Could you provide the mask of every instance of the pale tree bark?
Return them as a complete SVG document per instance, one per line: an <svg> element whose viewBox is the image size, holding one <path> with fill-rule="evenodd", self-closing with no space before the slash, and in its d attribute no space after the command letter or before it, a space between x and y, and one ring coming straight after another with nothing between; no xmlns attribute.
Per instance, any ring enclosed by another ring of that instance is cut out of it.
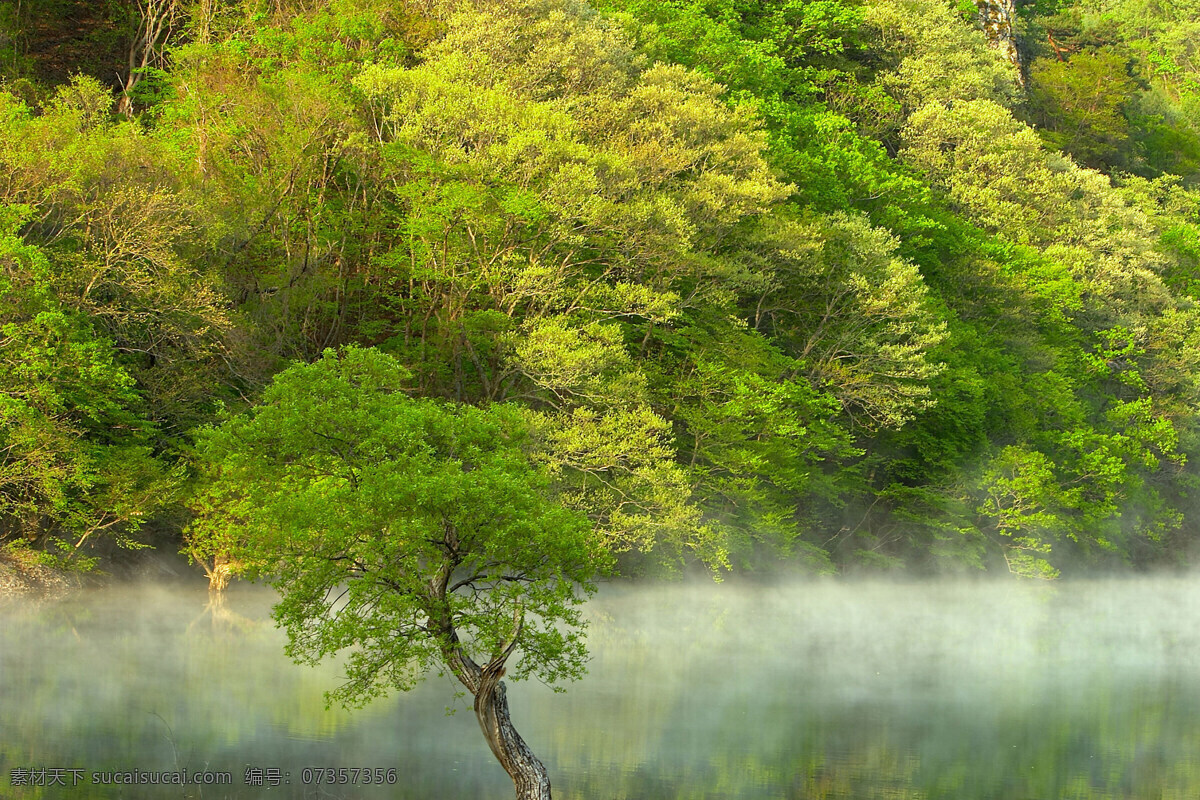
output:
<svg viewBox="0 0 1200 800"><path fill-rule="evenodd" d="M216 11L215 0L201 0L193 11L196 28L196 37L198 42L202 44L208 44L211 38L211 29Z"/></svg>
<svg viewBox="0 0 1200 800"><path fill-rule="evenodd" d="M989 43L993 48L998 49L1013 66L1016 71L1018 83L1024 88L1024 75L1014 27L1016 16L1015 0L976 0L982 26Z"/></svg>
<svg viewBox="0 0 1200 800"><path fill-rule="evenodd" d="M175 28L179 15L178 0L136 0L139 21L138 29L131 42L128 55L128 72L125 78L121 97L118 102L118 112L128 115L132 113L131 93L141 79L145 68L161 63L165 46L170 35Z"/></svg>
<svg viewBox="0 0 1200 800"><path fill-rule="evenodd" d="M500 679L504 675L503 662L497 663L493 662L481 670L479 681L474 694L474 710L482 730L492 752L514 782L516 800L551 800L551 789L549 775L544 765L534 754L512 724L506 697L506 686Z"/></svg>
<svg viewBox="0 0 1200 800"><path fill-rule="evenodd" d="M221 595L227 588L234 573L235 564L228 556L219 553L212 558L211 565L204 563L204 569L209 580L209 593L213 595Z"/></svg>

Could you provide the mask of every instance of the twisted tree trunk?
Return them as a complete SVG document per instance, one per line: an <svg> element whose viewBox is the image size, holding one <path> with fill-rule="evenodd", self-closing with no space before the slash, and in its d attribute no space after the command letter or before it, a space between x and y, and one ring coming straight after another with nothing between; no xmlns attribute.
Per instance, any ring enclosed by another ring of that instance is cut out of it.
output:
<svg viewBox="0 0 1200 800"><path fill-rule="evenodd" d="M516 800L551 800L551 787L548 772L517 731L511 721L504 683L500 679L504 674L504 666L508 652L481 668L456 645L446 659L452 673L474 697L473 707L484 736L495 757L514 782Z"/></svg>
<svg viewBox="0 0 1200 800"><path fill-rule="evenodd" d="M534 754L516 730L510 719L505 684L498 679L504 674L501 669L490 677L485 673L475 694L474 709L481 728L492 752L513 781L517 800L551 800L551 785L546 768Z"/></svg>
<svg viewBox="0 0 1200 800"><path fill-rule="evenodd" d="M989 43L993 48L998 49L1015 68L1019 85L1024 86L1024 78L1019 50L1017 44L1014 25L1016 18L1015 0L976 0L982 26Z"/></svg>
<svg viewBox="0 0 1200 800"><path fill-rule="evenodd" d="M427 611L432 625L441 633L443 659L453 675L474 696L473 708L485 739L497 760L514 782L516 800L551 800L551 786L547 769L533 753L511 722L505 686L501 679L505 673L505 664L517 645L524 625L519 609L514 618L515 629L507 643L493 659L482 667L471 658L462 646L446 604L447 587L454 564L449 561L430 582L431 603Z"/></svg>

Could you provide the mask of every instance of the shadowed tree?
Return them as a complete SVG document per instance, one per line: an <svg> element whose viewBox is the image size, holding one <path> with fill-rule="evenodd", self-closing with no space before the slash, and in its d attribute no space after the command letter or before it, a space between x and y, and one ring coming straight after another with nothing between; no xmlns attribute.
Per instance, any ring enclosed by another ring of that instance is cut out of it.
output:
<svg viewBox="0 0 1200 800"><path fill-rule="evenodd" d="M82 554L85 544L106 536L125 546L137 546L133 537L145 519L169 501L178 488L178 477L150 446L157 431L145 415L145 406L130 375L119 364L113 344L95 330L88 319L58 301L51 286L57 266L43 251L15 234L31 211L28 206L0 205L0 557L13 554L12 548L30 548L61 566L87 567L93 561Z"/></svg>
<svg viewBox="0 0 1200 800"><path fill-rule="evenodd" d="M245 494L247 521L243 555L270 575L282 597L274 616L289 634L288 655L307 664L347 649L346 683L329 695L347 705L361 705L391 689L410 690L428 669L448 670L474 696L474 710L490 749L514 781L518 800L542 800L551 796L548 773L512 725L502 676L536 677L551 684L583 675L586 652L578 606L606 559L587 520L546 497L546 480L527 458L527 425L521 411L508 405L478 408L410 398L403 390L410 376L397 361L377 351L351 348L338 355L329 350L318 363L293 367L278 375L257 407L202 436L202 450L221 480Z"/></svg>

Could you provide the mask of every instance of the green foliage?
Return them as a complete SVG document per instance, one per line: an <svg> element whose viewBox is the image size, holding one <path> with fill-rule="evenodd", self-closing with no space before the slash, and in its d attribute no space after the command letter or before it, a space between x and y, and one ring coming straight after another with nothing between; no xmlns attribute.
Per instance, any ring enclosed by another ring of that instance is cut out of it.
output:
<svg viewBox="0 0 1200 800"><path fill-rule="evenodd" d="M815 568L965 565L1048 575L1072 563L1152 562L1185 551L1200 392L1200 219L1193 184L1200 154L1193 4L1042 2L1024 4L1021 32L1031 85L1023 102L1012 67L984 41L972 5L940 0L683 1L271 2L231 0L178 5L171 51L141 75L130 121L112 118L113 93L90 77L0 93L0 200L20 258L46 264L37 277L14 282L4 322L35 364L53 347L71 358L4 379L66 392L20 419L47 418L48 468L29 509L85 497L108 511L145 504L95 490L98 454L119 454L109 475L145 475L179 455L220 404L252 405L285 365L300 360L335 383L328 347L377 345L408 372L391 375L424 413L510 415L528 429L519 448L561 506L588 519L598 541L630 571L699 562L715 570L796 558ZM258 507L219 458L189 483L187 549L211 570L249 568L271 555L267 539L252 559L242 531ZM67 527L67 512L45 512L40 531ZM113 426L81 412L105 399Z"/></svg>
<svg viewBox="0 0 1200 800"><path fill-rule="evenodd" d="M882 66L876 76L876 81L910 113L929 103L944 103L954 100L989 100L1003 104L1011 102L1017 94L1016 76L1013 69L996 50L988 47L982 33L963 23L951 4L943 0L882 0L868 5L864 18L871 28L870 39Z"/></svg>
<svg viewBox="0 0 1200 800"><path fill-rule="evenodd" d="M1131 134L1127 108L1137 84L1126 72L1126 60L1115 53L1101 51L1094 53L1078 53L1068 61L1041 58L1030 67L1030 102L1042 136L1050 147L1064 151L1086 166L1098 168L1122 163L1122 155L1129 147Z"/></svg>
<svg viewBox="0 0 1200 800"><path fill-rule="evenodd" d="M608 0L596 4L597 8L618 9L643 50L651 59L684 64L703 71L733 89L754 97L787 97L793 100L811 99L819 90L820 83L835 78L853 67L843 52L859 44L862 8L839 0L792 0L766 5L729 0L695 3L673 0L669 2L615 2Z"/></svg>
<svg viewBox="0 0 1200 800"><path fill-rule="evenodd" d="M31 242L41 244L55 266L45 277L61 304L89 320L123 355L123 365L147 396L151 416L166 431L177 435L206 417L212 387L207 383L228 351L222 336L233 322L211 271L189 259L198 248L200 213L177 188L173 174L181 154L165 143L142 132L132 123L113 123L108 113L112 97L94 80L81 77L59 88L43 114L35 115L13 96L0 92L0 203L24 204L33 210L24 227Z"/></svg>
<svg viewBox="0 0 1200 800"><path fill-rule="evenodd" d="M942 368L928 355L944 338L945 326L927 300L926 288L917 267L896 257L897 241L883 230L872 228L864 217L840 214L821 219L791 220L779 216L763 227L760 246L774 251L765 255L774 269L771 282L756 300L755 323L789 352L805 362L812 381L838 398L851 422L858 428L899 427L928 403L929 382Z"/></svg>
<svg viewBox="0 0 1200 800"><path fill-rule="evenodd" d="M606 560L586 519L549 499L547 478L530 461L531 434L520 409L501 405L483 409L409 397L410 374L395 359L372 350L348 348L339 355L329 350L317 363L293 366L277 375L255 408L202 435L201 456L219 470L216 484L244 497L246 532L240 554L266 571L282 594L275 616L289 634L289 654L308 663L349 648L346 683L333 694L345 704L360 704L392 688L409 689L430 667L450 668L463 651L479 663L490 663L507 649L521 654L510 675L554 682L580 677L586 664L578 605Z"/></svg>
<svg viewBox="0 0 1200 800"><path fill-rule="evenodd" d="M699 318L673 335L660 334L664 350L658 364L681 378L663 382L664 401L672 405L680 456L685 462L708 521L726 544L733 565L752 569L784 556L799 558L809 567L824 572L833 568L826 552L806 538L813 521L798 500L815 496L831 500L837 491L825 464L857 455L847 430L834 420L839 408L836 399L815 389L802 375L803 362L785 356L757 331L730 325L724 320Z"/></svg>
<svg viewBox="0 0 1200 800"><path fill-rule="evenodd" d="M1028 7L1024 12L1034 32L1032 40L1046 39L1029 69L1033 83L1030 106L1031 118L1047 129L1047 139L1089 165L1109 171L1126 171L1149 177L1173 173L1194 182L1200 168L1200 119L1194 113L1200 77L1193 47L1200 27L1194 3L1147 3L1131 0L1102 4L1089 1Z"/></svg>
<svg viewBox="0 0 1200 800"><path fill-rule="evenodd" d="M143 521L169 501L179 478L154 456L150 443L155 433L130 375L117 363L112 343L97 334L87 320L58 303L51 284L52 266L44 253L15 235L20 223L30 215L29 207L0 206L0 334L3 338L0 383L4 388L0 409L0 544L25 543L64 562L88 563L78 550L90 536L108 532L123 544L134 546L133 536Z"/></svg>
<svg viewBox="0 0 1200 800"><path fill-rule="evenodd" d="M741 278L708 252L748 217L762 213L788 193L760 157L766 143L748 109L726 107L713 81L678 67L650 66L635 56L622 30L590 14L547 13L536 5L497 4L447 18L447 33L416 69L368 67L355 82L372 108L382 151L397 164L406 237L388 257L398 268L393 290L423 328L404 332L402 353L417 366L422 390L458 398L521 399L538 411L544 454L571 505L587 512L615 550L660 548L669 561L691 553L715 568L724 563L728 545L701 518L688 477L676 461L669 422L651 407L643 373L627 350L627 336L646 339L654 325L673 326L685 293L697 304L719 302ZM537 29L531 37L495 36L495 30Z"/></svg>

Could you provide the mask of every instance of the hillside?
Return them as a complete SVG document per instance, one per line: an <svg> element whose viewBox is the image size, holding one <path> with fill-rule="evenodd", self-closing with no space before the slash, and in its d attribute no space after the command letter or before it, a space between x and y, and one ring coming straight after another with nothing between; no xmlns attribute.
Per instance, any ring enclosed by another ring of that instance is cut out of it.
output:
<svg viewBox="0 0 1200 800"><path fill-rule="evenodd" d="M373 348L401 366L409 395L456 405L515 407L529 432L527 451L557 502L587 517L628 574L689 569L937 572L990 569L1037 577L1190 564L1198 539L1200 472L1200 2L1035 0L1017 4L1012 20L1018 63L988 40L985 11L967 0L594 0L148 0L106 4L0 1L0 409L0 546L8 557L88 569L96 539L134 547L150 535L178 543L215 574L235 569L246 500L196 448L197 433L252 408L284 368L346 347Z"/></svg>

